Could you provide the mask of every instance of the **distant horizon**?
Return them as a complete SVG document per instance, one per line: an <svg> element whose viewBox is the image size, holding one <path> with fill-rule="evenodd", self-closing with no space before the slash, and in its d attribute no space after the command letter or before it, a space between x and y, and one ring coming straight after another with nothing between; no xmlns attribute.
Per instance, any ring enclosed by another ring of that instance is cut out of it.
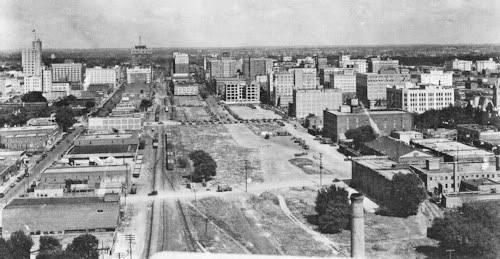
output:
<svg viewBox="0 0 500 259"><path fill-rule="evenodd" d="M398 47L421 46L435 46L444 47L448 46L452 47L457 46L499 46L500 48L500 43L457 43L453 44L433 43L411 43L407 44L364 44L346 45L342 44L336 45L274 45L239 46L208 47L201 46L199 47L194 46L182 47L175 46L173 47L156 47L158 46L151 47L146 45L148 49L218 49L230 49L253 48L277 48L275 49L284 48L335 48L344 47L348 48L365 47ZM128 50L132 49L135 45L128 47L107 47L85 48L47 48L43 47L43 39L39 39L42 41L42 51L49 50L104 50L108 49L123 50ZM17 52L27 48L17 48L15 49L0 49L0 52Z"/></svg>

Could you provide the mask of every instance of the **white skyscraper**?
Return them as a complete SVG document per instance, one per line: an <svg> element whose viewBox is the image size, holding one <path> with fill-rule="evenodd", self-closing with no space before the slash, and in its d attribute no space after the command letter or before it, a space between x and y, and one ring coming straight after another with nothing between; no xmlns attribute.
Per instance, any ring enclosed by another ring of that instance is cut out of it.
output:
<svg viewBox="0 0 500 259"><path fill-rule="evenodd" d="M42 43L40 39L36 39L36 40L32 42L32 49L24 49L22 52L22 62L23 72L25 76L42 76Z"/></svg>

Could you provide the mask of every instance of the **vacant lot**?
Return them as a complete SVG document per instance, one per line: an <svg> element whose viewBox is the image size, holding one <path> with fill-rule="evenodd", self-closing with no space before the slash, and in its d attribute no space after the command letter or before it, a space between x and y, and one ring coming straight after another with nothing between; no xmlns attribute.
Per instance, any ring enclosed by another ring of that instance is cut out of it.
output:
<svg viewBox="0 0 500 259"><path fill-rule="evenodd" d="M273 112L268 110L263 109L257 106L253 106L256 108L254 109L247 106L233 105L229 106L227 106L228 108L238 115L241 119L245 120L256 119L280 119L281 117L277 115Z"/></svg>
<svg viewBox="0 0 500 259"><path fill-rule="evenodd" d="M179 126L181 141L187 154L195 150L203 150L211 155L217 163L217 175L214 182L220 182L232 184L244 184L245 180L245 160L249 160L247 169L248 177L254 182L262 181L263 179L258 153L256 149L239 146L228 132L227 128L222 125L187 125L185 126Z"/></svg>
<svg viewBox="0 0 500 259"><path fill-rule="evenodd" d="M421 215L405 218L389 217L366 213L365 216L365 236L367 256L371 258L391 258L398 257L421 258L425 256L416 252L415 248L419 246L436 246L436 241L426 238L426 225L425 218ZM314 203L317 192L317 189L303 188L292 188L289 190L280 192L286 199L287 205L295 216L305 224L316 230L315 219ZM336 234L326 234L327 237L340 245L341 250L341 254L348 256L350 252L350 231L343 231L342 233Z"/></svg>
<svg viewBox="0 0 500 259"><path fill-rule="evenodd" d="M218 198L207 198L200 200L195 204L200 212L209 219L209 225L212 231L218 230L207 235L212 248L220 245L217 239L222 238L229 240L228 235L233 240L226 245L233 247L235 246L244 247L236 250L245 250L254 254L321 256L326 256L331 255L331 250L313 239L304 231L299 227L292 223L282 212L271 196L265 194L258 197L254 196L236 198L229 200L225 200ZM197 228L199 232L204 231L199 222ZM221 247L222 251L227 251L227 247ZM221 252L217 250L211 250L214 252ZM221 235L222 231L226 234Z"/></svg>
<svg viewBox="0 0 500 259"><path fill-rule="evenodd" d="M202 107L207 105L205 101L204 101L198 96L176 96L175 95L174 100L175 105L180 106L191 106Z"/></svg>

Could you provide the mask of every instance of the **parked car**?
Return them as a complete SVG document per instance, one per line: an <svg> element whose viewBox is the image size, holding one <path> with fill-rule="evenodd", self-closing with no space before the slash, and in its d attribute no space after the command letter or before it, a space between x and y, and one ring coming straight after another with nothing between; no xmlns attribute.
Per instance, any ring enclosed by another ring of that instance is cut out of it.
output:
<svg viewBox="0 0 500 259"><path fill-rule="evenodd" d="M16 186L16 184L15 183L11 183L10 186L12 188Z"/></svg>
<svg viewBox="0 0 500 259"><path fill-rule="evenodd" d="M159 193L155 190L151 191L153 192L148 193L148 196L155 196Z"/></svg>
<svg viewBox="0 0 500 259"><path fill-rule="evenodd" d="M225 185L218 185L217 190L217 192L221 192L232 191L232 187L228 185L224 184Z"/></svg>

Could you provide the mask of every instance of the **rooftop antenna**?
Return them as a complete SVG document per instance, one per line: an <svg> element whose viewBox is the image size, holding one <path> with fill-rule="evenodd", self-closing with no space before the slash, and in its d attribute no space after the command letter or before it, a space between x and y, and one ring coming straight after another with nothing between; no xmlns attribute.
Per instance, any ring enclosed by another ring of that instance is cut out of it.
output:
<svg viewBox="0 0 500 259"><path fill-rule="evenodd" d="M142 45L142 42L140 34L139 37L139 45Z"/></svg>
<svg viewBox="0 0 500 259"><path fill-rule="evenodd" d="M35 42L37 39L36 29L33 29L32 31L34 39Z"/></svg>

